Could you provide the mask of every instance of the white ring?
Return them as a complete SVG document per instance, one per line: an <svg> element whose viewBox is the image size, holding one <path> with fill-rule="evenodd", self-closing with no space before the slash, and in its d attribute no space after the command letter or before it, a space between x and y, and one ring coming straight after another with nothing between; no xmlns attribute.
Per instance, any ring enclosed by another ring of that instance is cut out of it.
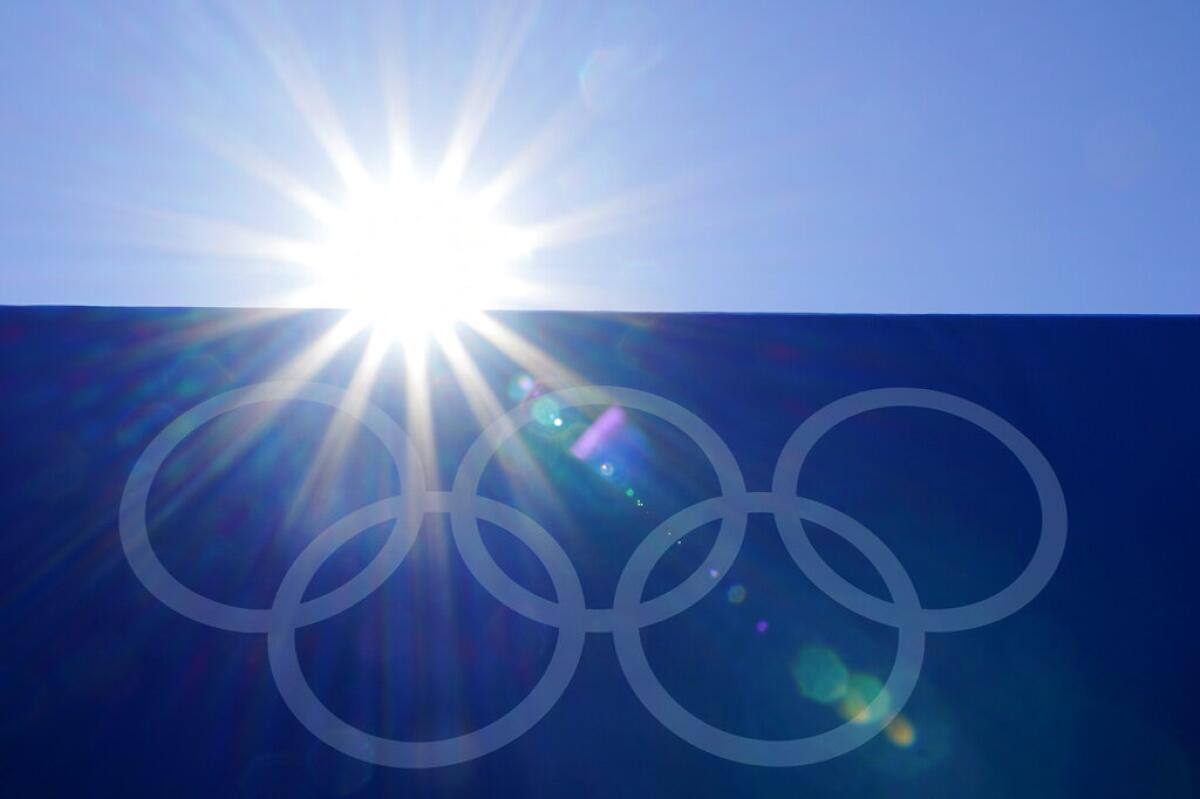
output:
<svg viewBox="0 0 1200 799"><path fill-rule="evenodd" d="M622 671L640 701L660 723L694 746L715 755L750 765L781 767L805 765L828 760L857 748L881 731L907 702L916 684L924 656L924 631L917 625L900 626L896 660L882 689L866 709L870 723L848 720L833 729L808 737L786 740L751 738L728 732L699 719L670 696L649 665L638 628L626 627L614 630L614 642ZM920 608L918 597L908 575L889 548L862 524L827 505L795 496L787 503L799 514L836 533L860 550L882 577L895 602L912 618ZM615 607L622 608L637 603L652 568L674 542L661 537L649 537L638 547L618 586ZM776 494L765 493L747 495L751 507L762 512L778 513L782 502ZM696 528L690 525L677 531L684 536ZM693 520L701 524L712 520L704 517Z"/></svg>
<svg viewBox="0 0 1200 799"><path fill-rule="evenodd" d="M608 631L629 621L603 609L588 609L576 614L564 614L564 607L536 595L514 581L496 563L482 542L477 519L471 511L470 500L476 495L483 472L498 448L530 420L526 406L518 406L488 426L467 452L456 475L452 492L451 527L459 551L474 577L498 600L532 619L554 626L575 626L596 631ZM543 395L564 408L613 404L658 416L691 437L712 464L724 497L736 497L745 493L742 471L724 441L701 419L675 403L650 393L622 387L591 386L566 389ZM682 609L695 603L715 587L708 573L711 568L724 573L736 558L745 534L746 512L727 504L717 539L703 563L678 585L649 602L647 614L653 616L659 608L673 605Z"/></svg>
<svg viewBox="0 0 1200 799"><path fill-rule="evenodd" d="M479 729L453 738L427 741L407 741L380 737L362 730L339 718L318 699L301 670L295 643L295 626L282 622L268 632L268 655L274 679L283 699L299 721L318 738L347 755L379 765L408 768L427 768L461 763L494 751L521 736L552 708L570 683L582 653L585 636L583 629L560 628L549 665L533 689L520 703L500 718ZM540 557L551 552L551 560L543 560L561 604L583 608L584 598L578 577L555 540L532 519L509 506L479 496L473 509L484 519L508 529ZM367 513L353 524L335 523L310 543L285 575L273 603L274 619L283 622L303 605L302 597L316 571L339 547L365 529L384 520L376 513Z"/></svg>
<svg viewBox="0 0 1200 799"><path fill-rule="evenodd" d="M886 388L855 393L828 404L807 418L787 441L778 460L773 481L773 492L781 496L794 494L803 462L817 441L838 423L870 410L900 407L915 407L941 411L974 424L993 436L1016 456L1034 483L1041 510L1041 533L1033 557L1020 575L1004 589L989 597L960 607L921 609L921 621L928 632L943 632L965 630L987 625L1013 614L1040 593L1056 571L1064 551L1067 531L1067 510L1060 483L1046 458L1026 436L998 415L966 399L938 391L914 388ZM810 564L805 574L826 594L856 614L883 624L897 627L904 623L893 605L866 592L844 579L824 561L812 546L801 520L786 511L775 516L787 549L797 564Z"/></svg>
<svg viewBox="0 0 1200 799"><path fill-rule="evenodd" d="M325 405L348 414L359 420L381 440L396 466L404 492L391 535L370 566L334 590L303 603L294 622L302 626L334 616L372 593L403 558L412 539L405 543L406 535L415 535L424 512L425 478L417 451L403 430L385 412L368 402L347 402L347 392L327 384L280 382L259 383L220 394L181 414L153 439L136 462L125 485L119 512L120 535L124 553L136 576L161 602L184 616L213 627L238 632L267 632L272 626L270 609L241 607L219 602L196 592L179 582L166 568L153 550L146 525L146 505L153 480L172 451L199 426L241 406L271 401L299 400ZM390 568L373 568L379 563Z"/></svg>

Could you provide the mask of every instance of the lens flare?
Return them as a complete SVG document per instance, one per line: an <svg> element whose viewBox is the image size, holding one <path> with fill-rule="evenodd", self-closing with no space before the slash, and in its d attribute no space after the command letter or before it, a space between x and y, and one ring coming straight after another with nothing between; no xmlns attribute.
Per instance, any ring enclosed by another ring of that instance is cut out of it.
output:
<svg viewBox="0 0 1200 799"><path fill-rule="evenodd" d="M530 409L530 416L539 424L546 427L553 426L561 426L560 404L550 397L541 397L534 401Z"/></svg>
<svg viewBox="0 0 1200 799"><path fill-rule="evenodd" d="M521 374L511 380L508 386L507 394L510 400L515 403L521 402L531 395L534 389L535 385L533 378L526 374Z"/></svg>
<svg viewBox="0 0 1200 799"><path fill-rule="evenodd" d="M849 672L839 656L834 650L823 646L805 646L795 657L791 666L792 676L801 694L808 698L821 703L831 703L845 696L848 688Z"/></svg>
<svg viewBox="0 0 1200 799"><path fill-rule="evenodd" d="M838 710L843 718L857 724L870 724L886 717L891 709L891 698L881 681L872 675L859 673L849 675L845 693L839 701Z"/></svg>
<svg viewBox="0 0 1200 799"><path fill-rule="evenodd" d="M571 454L580 459L587 459L608 439L622 426L626 415L620 407L613 405L606 409L584 432L571 447Z"/></svg>
<svg viewBox="0 0 1200 799"><path fill-rule="evenodd" d="M912 723L902 714L898 714L885 729L885 733L890 741L898 747L907 748L913 745L916 740L916 730Z"/></svg>

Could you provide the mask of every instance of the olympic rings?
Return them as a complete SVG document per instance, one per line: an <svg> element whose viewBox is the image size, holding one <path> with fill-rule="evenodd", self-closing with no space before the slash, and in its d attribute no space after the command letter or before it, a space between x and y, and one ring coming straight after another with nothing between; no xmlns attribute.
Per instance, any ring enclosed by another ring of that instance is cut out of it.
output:
<svg viewBox="0 0 1200 799"><path fill-rule="evenodd" d="M465 762L502 747L523 734L549 711L567 688L582 654L585 632L581 627L560 628L548 668L529 695L507 714L478 730L452 738L427 741L403 741L375 736L350 725L331 712L316 696L301 670L295 645L295 626L281 623L268 633L268 653L272 672L283 698L296 717L317 737L345 754L380 765L409 768L426 768ZM478 496L473 508L483 519L502 526L517 535L542 561L550 575L559 602L582 611L585 601L580 581L561 547L545 530L515 508ZM303 595L314 574L331 553L356 534L386 519L386 514L374 513L354 524L335 523L308 545L285 575L271 611L284 613L301 605Z"/></svg>
<svg viewBox="0 0 1200 799"><path fill-rule="evenodd" d="M541 598L514 582L492 559L482 542L469 499L476 494L482 474L492 455L506 439L517 431L523 416L528 423L527 411L519 406L491 424L468 450L454 480L451 522L456 545L473 575L497 600L532 619L553 626L582 626L591 631L610 632L617 625L617 614L594 610L584 611L576 618L563 618L564 606ZM562 408L607 404L615 404L659 416L690 436L707 456L716 471L723 496L738 497L745 493L743 477L729 448L707 424L677 404L656 395L627 388L590 386L566 389L547 395ZM706 573L713 567L723 574L735 559L743 541L747 520L746 512L726 507L717 541L704 562L682 583L639 608L638 627L670 617L700 600L713 586ZM633 619L625 618L623 624L633 623Z"/></svg>
<svg viewBox="0 0 1200 799"><path fill-rule="evenodd" d="M789 740L752 739L723 731L695 717L668 694L651 670L640 640L640 629L624 627L614 630L614 641L620 665L632 689L651 714L678 736L701 749L730 760L761 766L796 766L825 761L855 749L875 735L884 725L861 724L848 720L832 730L804 738ZM894 600L911 613L919 610L919 602L910 578L892 552L864 526L838 511L815 501L795 497L790 500L796 512L824 526L858 547L878 570ZM897 659L883 688L868 707L866 715L872 718L886 717L888 722L907 701L915 687L924 653L924 632L918 626L900 626ZM663 536L650 536L641 543L619 580L614 604L619 607L637 603L652 568L673 542ZM746 495L756 511L780 514L789 503L770 493ZM698 524L680 528L683 536L694 530ZM886 702L894 711L887 713L878 712ZM702 524L712 519L702 517L694 520Z"/></svg>
<svg viewBox="0 0 1200 799"><path fill-rule="evenodd" d="M871 410L896 407L913 407L937 410L969 421L992 435L1018 458L1033 482L1039 501L1042 520L1040 540L1026 569L1009 586L989 598L956 608L922 609L917 622L928 632L959 631L984 626L1013 614L1040 593L1056 571L1065 547L1067 528L1066 503L1057 476L1047 460L1031 441L1001 417L966 399L941 392L914 388L887 388L856 393L826 405L803 422L786 443L778 461L773 482L774 494L795 489L804 459L818 439L841 421ZM896 627L900 622L893 606L872 596L847 581L830 568L811 545L799 519L787 513L776 516L787 550L797 562L810 564L809 578L823 591L845 607L866 618Z"/></svg>
<svg viewBox="0 0 1200 799"><path fill-rule="evenodd" d="M272 612L268 609L243 608L214 601L187 588L169 573L151 548L146 525L146 505L152 481L171 452L190 434L205 423L239 407L270 401L297 400L326 405L354 416L382 441L398 470L404 495L383 501L396 506L394 531L371 565L337 589L307 602L299 609L295 622L302 627L337 615L372 593L400 565L413 541L424 511L425 481L416 448L391 418L373 404L346 402L346 392L331 386L313 383L265 382L226 392L204 402L176 418L152 440L133 467L122 496L119 513L120 536L125 555L138 578L161 602L183 615L210 626L231 631L265 633L271 628Z"/></svg>
<svg viewBox="0 0 1200 799"><path fill-rule="evenodd" d="M271 672L286 704L300 722L320 740L350 756L382 766L424 768L465 762L500 748L524 734L554 706L572 679L588 632L613 634L619 665L638 699L660 723L696 747L732 761L761 766L795 766L825 761L857 748L879 732L903 707L915 687L923 660L925 634L981 627L1011 615L1033 599L1054 575L1065 547L1068 519L1061 486L1050 464L1033 443L1003 418L961 397L926 389L892 388L860 392L830 403L805 420L787 441L776 465L771 492L749 492L732 452L714 430L689 411L657 395L628 388L595 386L569 388L547 395L562 407L616 404L660 417L692 438L711 462L722 493L677 512L638 545L621 573L611 608L587 608L579 576L556 538L518 509L477 495L482 474L500 446L530 420L522 405L490 424L469 449L449 491L428 491L417 451L404 432L381 409L324 384L270 382L225 392L180 415L152 440L133 467L122 496L119 518L122 547L136 577L163 603L182 615L219 629L266 634ZM350 413L381 440L397 468L403 492L360 508L333 523L307 545L285 574L269 610L223 604L190 590L171 575L153 552L146 524L146 504L154 478L172 451L201 425L239 407L270 401L307 401ZM302 672L295 647L295 630L341 613L372 593L399 567L415 541L424 515L447 512L455 544L473 576L499 601L516 612L559 631L549 665L531 692L504 716L475 731L442 740L407 741L374 736L340 719L318 699ZM790 740L744 738L706 723L675 702L655 676L642 648L641 629L684 612L714 588L708 571L726 572L741 550L749 513L773 514L789 555L815 586L852 612L899 630L896 660L866 724L846 722L821 734ZM956 608L923 608L908 573L885 543L860 523L836 509L794 494L804 460L815 443L835 425L862 412L890 407L921 407L954 415L981 427L1013 452L1034 482L1042 514L1041 536L1028 566L1010 585L990 597ZM716 519L721 521L716 543L698 569L671 590L646 601L641 597L651 570L676 539L660 534L668 528L682 537ZM547 568L556 598L547 600L518 584L493 559L480 538L479 519L502 527L522 541ZM304 594L321 565L347 541L381 523L395 520L387 540L366 568L331 592L305 601ZM858 548L882 577L891 600L869 595L837 574L814 549L802 524L805 520L819 524Z"/></svg>

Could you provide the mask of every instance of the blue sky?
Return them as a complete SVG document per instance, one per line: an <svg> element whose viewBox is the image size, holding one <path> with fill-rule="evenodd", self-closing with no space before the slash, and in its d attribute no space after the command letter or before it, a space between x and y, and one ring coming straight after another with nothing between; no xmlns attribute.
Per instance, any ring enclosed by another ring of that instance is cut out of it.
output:
<svg viewBox="0 0 1200 799"><path fill-rule="evenodd" d="M517 269L537 293L502 305L587 309L861 312L1196 313L1200 307L1200 10L1196 3L544 3L539 7L300 3L227 6L177 3L27 3L0 6L0 304L269 305L309 279L276 243L314 236L314 221L281 186L302 184L336 205L346 191L337 148L348 144L368 175L387 175L398 128L416 174L434 175L453 141L470 143L458 188L476 192L515 164L521 168L501 207L506 224L540 228L573 218L572 235L533 250Z"/></svg>

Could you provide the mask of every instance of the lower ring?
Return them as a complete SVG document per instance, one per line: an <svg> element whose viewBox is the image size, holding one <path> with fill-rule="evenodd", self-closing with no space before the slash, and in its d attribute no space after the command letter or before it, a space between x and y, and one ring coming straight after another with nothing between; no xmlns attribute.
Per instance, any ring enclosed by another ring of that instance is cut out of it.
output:
<svg viewBox="0 0 1200 799"><path fill-rule="evenodd" d="M580 627L559 629L549 665L529 695L502 717L477 730L456 737L427 741L408 741L386 738L363 731L338 717L316 696L301 669L296 648L295 625L281 622L268 632L268 652L271 669L280 694L296 718L318 739L349 756L386 767L425 768L451 765L468 761L503 747L529 730L557 703L573 676L582 653L586 633ZM306 557L302 554L284 577L273 606L272 618L287 619L300 603L308 584L326 558ZM581 584L573 571L564 573L546 565L560 604L582 608L584 601ZM475 511L481 518L496 524L512 523L512 514L497 512L507 506L484 498L476 498ZM327 529L309 545L331 555L343 542L359 532ZM515 530L518 537L528 535L528 530ZM537 524L522 515L528 526Z"/></svg>
<svg viewBox="0 0 1200 799"><path fill-rule="evenodd" d="M641 640L641 630L630 627L617 627L613 633L618 660L631 688L648 711L674 734L698 748L716 756L750 765L777 767L805 765L829 760L855 749L877 734L904 706L915 687L924 657L924 631L918 623L900 625L896 660L882 690L868 709L875 722L864 724L848 721L837 727L812 736L787 740L761 739L737 735L708 724L680 705L665 689L649 665ZM894 603L908 620L915 619L920 606L913 584L894 554L867 528L834 508L800 497L792 499L795 513L836 533L864 553L882 577ZM637 565L626 569L617 590L616 607L627 607L639 602L649 571L670 545L665 540L652 551L647 549ZM779 503L768 495L749 494L746 498L756 509L768 512ZM887 712L876 713L876 703L889 703ZM764 500L762 509L757 507L759 498Z"/></svg>

